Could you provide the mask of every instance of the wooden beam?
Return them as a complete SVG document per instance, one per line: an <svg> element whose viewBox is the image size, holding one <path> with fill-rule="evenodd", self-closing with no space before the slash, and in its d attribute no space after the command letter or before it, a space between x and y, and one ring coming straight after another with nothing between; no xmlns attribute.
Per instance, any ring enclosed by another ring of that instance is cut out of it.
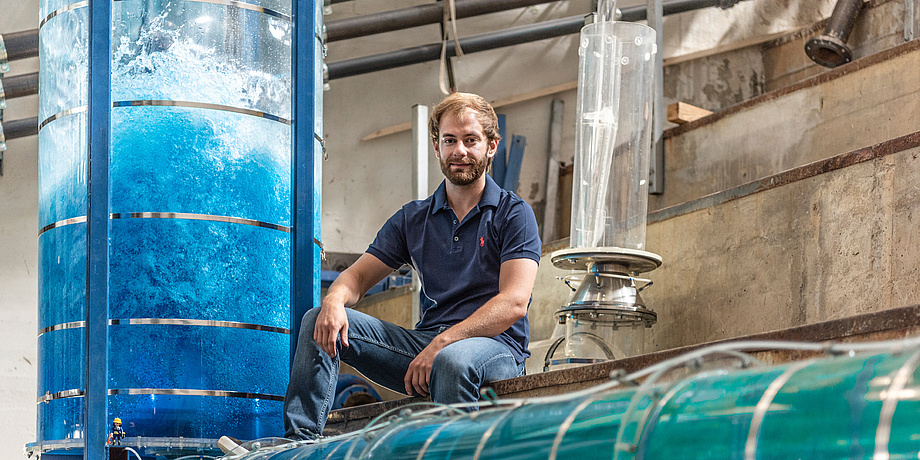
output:
<svg viewBox="0 0 920 460"><path fill-rule="evenodd" d="M670 104L667 109L667 118L669 122L680 124L691 122L709 115L713 112L682 102L675 102L677 103Z"/></svg>
<svg viewBox="0 0 920 460"><path fill-rule="evenodd" d="M577 88L577 80L549 87L531 91L494 100L490 102L493 108L497 108L563 92ZM361 141L366 141L409 130L411 129L411 123L407 122L379 129L361 139Z"/></svg>
<svg viewBox="0 0 920 460"><path fill-rule="evenodd" d="M387 127L377 130L361 139L361 141L365 141L401 132L411 130L412 126L411 122L407 122Z"/></svg>

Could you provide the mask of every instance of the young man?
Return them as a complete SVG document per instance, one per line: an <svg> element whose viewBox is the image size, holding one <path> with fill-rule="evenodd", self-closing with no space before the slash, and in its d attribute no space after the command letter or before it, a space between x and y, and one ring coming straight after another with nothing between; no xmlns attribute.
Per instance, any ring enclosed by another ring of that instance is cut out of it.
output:
<svg viewBox="0 0 920 460"><path fill-rule="evenodd" d="M500 139L496 114L484 99L474 94L453 93L436 106L429 121L430 134L445 180L430 198L408 203L387 221L368 250L331 285L320 308L313 308L304 317L284 406L286 437L294 439L310 438L322 433L333 400L340 360L346 362L377 383L409 395L430 396L433 401L446 404L478 401L480 385L522 375L529 337L527 313L542 246L531 206L515 195L500 188L487 174ZM412 265L422 284L420 322L411 331L351 309L371 287L404 263Z"/></svg>

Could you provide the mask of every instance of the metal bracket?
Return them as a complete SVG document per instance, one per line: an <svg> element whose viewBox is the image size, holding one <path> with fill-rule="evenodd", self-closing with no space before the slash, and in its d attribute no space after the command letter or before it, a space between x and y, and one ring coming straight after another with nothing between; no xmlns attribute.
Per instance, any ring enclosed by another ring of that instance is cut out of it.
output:
<svg viewBox="0 0 920 460"><path fill-rule="evenodd" d="M2 124L2 121L0 121L0 176L4 175L3 174L3 152L8 148L5 141L5 137Z"/></svg>
<svg viewBox="0 0 920 460"><path fill-rule="evenodd" d="M326 148L324 139L318 134L314 132L314 137L318 142L319 140L322 149L323 159L324 161L329 159L328 158L328 154Z"/></svg>
<svg viewBox="0 0 920 460"><path fill-rule="evenodd" d="M5 46L2 34L0 34L0 74L6 73L10 71L8 60L8 55Z"/></svg>
<svg viewBox="0 0 920 460"><path fill-rule="evenodd" d="M323 243L318 239L314 237L313 240L315 245L316 244L320 249L321 262L322 260L324 263L327 259L326 254Z"/></svg>
<svg viewBox="0 0 920 460"><path fill-rule="evenodd" d="M321 45L322 55L324 59L327 57L327 53L328 49L327 50L326 33L326 27L324 24L323 29L323 34L315 33L314 35Z"/></svg>

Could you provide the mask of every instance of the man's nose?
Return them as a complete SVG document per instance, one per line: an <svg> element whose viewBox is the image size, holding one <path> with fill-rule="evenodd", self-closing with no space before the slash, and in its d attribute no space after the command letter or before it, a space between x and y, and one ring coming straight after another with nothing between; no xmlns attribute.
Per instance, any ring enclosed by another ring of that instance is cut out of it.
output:
<svg viewBox="0 0 920 460"><path fill-rule="evenodd" d="M469 150L465 144L463 143L458 143L457 142L456 147L453 151L453 156L462 157L466 156L469 154Z"/></svg>

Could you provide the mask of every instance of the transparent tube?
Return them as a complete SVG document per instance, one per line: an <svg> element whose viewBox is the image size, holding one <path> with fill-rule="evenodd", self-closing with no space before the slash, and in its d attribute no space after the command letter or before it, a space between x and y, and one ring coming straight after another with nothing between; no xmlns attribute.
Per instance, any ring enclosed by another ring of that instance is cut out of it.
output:
<svg viewBox="0 0 920 460"><path fill-rule="evenodd" d="M129 437L219 438L222 434L246 439L282 433L282 402L288 375L291 280L291 195L291 0L224 2L123 0L112 3L110 211L123 217L111 221L109 268L109 333L107 418L121 417ZM83 398L54 397L84 390L85 344L86 238L86 216L88 8L84 1L42 0L40 83L40 149L39 227L49 227L40 235L39 328L46 331L38 337L38 394L49 399L38 406L37 440L44 443L83 438ZM131 214L159 214L154 218ZM313 122L321 123L321 111Z"/></svg>
<svg viewBox="0 0 920 460"><path fill-rule="evenodd" d="M648 162L650 146L652 87L654 75L654 56L657 51L654 29L639 24L622 22L598 22L584 27L581 32L578 100L576 111L577 128L576 132L570 248L615 247L644 250L648 193Z"/></svg>
<svg viewBox="0 0 920 460"><path fill-rule="evenodd" d="M920 419L916 415L920 409L920 351L916 348L898 352L896 348L887 353L826 358L785 364L740 369L699 360L707 354L689 353L680 360L669 360L646 370L655 372L638 387L612 388L608 383L593 391L547 398L499 401L500 405L470 414L403 413L377 429L373 428L304 446L292 445L254 452L238 460L327 459L450 459L461 458L544 459L593 458L639 459L709 459L804 458L815 459L868 458L915 459L920 451ZM798 344L784 343L780 347L799 350ZM738 353L742 363L757 361ZM713 354L719 347L710 347L706 353Z"/></svg>

